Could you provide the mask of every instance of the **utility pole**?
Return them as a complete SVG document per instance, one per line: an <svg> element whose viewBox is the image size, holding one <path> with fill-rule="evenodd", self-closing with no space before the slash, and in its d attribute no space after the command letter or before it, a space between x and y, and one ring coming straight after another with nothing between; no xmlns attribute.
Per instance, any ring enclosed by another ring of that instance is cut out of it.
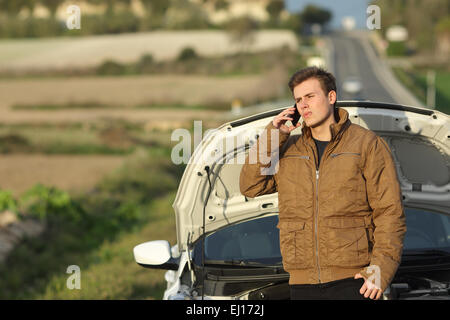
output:
<svg viewBox="0 0 450 320"><path fill-rule="evenodd" d="M435 102L436 90L435 86L436 72L433 70L428 70L427 75L427 106L432 109L435 109Z"/></svg>

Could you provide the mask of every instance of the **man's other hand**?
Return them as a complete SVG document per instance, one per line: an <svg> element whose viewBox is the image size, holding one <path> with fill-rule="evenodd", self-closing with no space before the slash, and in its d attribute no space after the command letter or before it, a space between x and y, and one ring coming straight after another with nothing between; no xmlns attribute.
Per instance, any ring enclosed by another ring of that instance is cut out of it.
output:
<svg viewBox="0 0 450 320"><path fill-rule="evenodd" d="M360 294L365 296L363 297L368 298L369 298L373 300L379 300L382 294L383 293L381 289L374 285L371 281L365 280L365 281L360 290ZM364 278L360 273L357 273L354 277L355 279Z"/></svg>

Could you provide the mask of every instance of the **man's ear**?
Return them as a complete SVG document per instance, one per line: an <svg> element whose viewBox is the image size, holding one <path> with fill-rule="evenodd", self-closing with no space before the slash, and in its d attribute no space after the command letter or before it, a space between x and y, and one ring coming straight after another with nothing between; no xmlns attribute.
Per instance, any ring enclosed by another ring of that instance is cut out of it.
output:
<svg viewBox="0 0 450 320"><path fill-rule="evenodd" d="M336 102L337 98L336 91L332 90L328 93L329 104L330 103L332 105Z"/></svg>

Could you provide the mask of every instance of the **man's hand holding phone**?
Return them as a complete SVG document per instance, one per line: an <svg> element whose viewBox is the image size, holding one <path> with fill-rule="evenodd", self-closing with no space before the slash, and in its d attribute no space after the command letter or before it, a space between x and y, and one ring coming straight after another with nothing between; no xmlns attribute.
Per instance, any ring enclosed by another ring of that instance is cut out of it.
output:
<svg viewBox="0 0 450 320"><path fill-rule="evenodd" d="M274 118L272 122L273 122L274 127L278 129L282 132L287 134L288 133L289 133L300 126L300 124L298 120L300 116L298 113L296 106L294 106L284 110ZM292 126L288 126L284 123L289 120L294 123Z"/></svg>

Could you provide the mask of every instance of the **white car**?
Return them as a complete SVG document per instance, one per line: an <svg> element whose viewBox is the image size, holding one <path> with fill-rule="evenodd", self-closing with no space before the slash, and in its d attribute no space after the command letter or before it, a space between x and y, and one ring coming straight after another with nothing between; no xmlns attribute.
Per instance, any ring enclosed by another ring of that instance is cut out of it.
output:
<svg viewBox="0 0 450 320"><path fill-rule="evenodd" d="M278 193L259 196L253 199L243 196L239 189L239 177L243 160L251 144L271 120L285 108L275 110L254 115L224 124L203 139L203 149L197 148L191 159L205 153L209 156L202 160L194 161L186 166L173 206L176 220L177 242L174 246L163 240L143 243L134 248L134 256L137 263L144 267L166 269L165 279L168 283L162 299L233 299L237 300L280 299L289 299L288 275L282 267L279 245L278 220ZM374 131L385 139L392 151L401 185L407 224L402 262L392 283L383 295L383 299L449 299L450 275L450 116L436 110L366 101L341 101L336 105L347 110L351 121ZM224 140L228 141L233 136L237 142L234 148L220 148ZM301 127L290 134L301 134Z"/></svg>
<svg viewBox="0 0 450 320"><path fill-rule="evenodd" d="M349 77L345 79L344 80L342 84L342 89L347 93L351 94L355 94L359 93L362 89L362 85L361 80L357 77Z"/></svg>

